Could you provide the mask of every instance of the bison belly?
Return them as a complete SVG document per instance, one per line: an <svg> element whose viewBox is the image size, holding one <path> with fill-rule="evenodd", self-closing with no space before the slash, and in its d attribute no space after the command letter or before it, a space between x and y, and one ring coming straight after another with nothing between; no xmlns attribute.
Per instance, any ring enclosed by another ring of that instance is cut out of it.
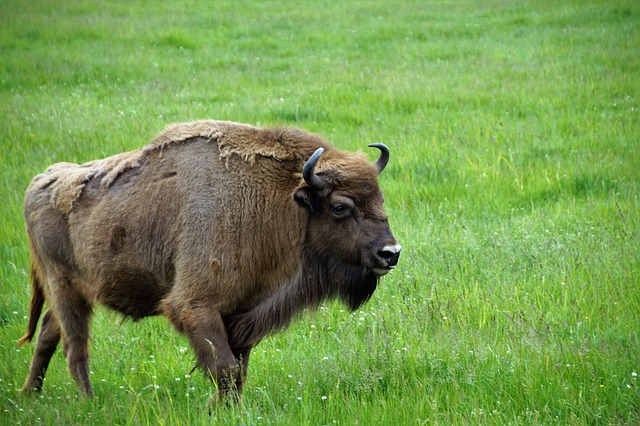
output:
<svg viewBox="0 0 640 426"><path fill-rule="evenodd" d="M125 268L127 269L115 270L110 278L109 277L101 287L96 297L99 302L136 320L149 316L156 315L161 313L160 306L161 299L165 296L165 293L153 274L147 271L131 268Z"/></svg>

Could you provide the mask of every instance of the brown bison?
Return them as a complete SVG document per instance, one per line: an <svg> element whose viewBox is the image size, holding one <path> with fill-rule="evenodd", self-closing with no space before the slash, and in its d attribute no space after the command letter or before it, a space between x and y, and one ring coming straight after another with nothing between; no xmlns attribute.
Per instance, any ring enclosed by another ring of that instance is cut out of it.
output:
<svg viewBox="0 0 640 426"><path fill-rule="evenodd" d="M339 298L354 310L370 298L380 277L396 267L401 248L390 231L377 178L390 157L386 145L374 144L382 153L374 165L367 162L363 155L338 151L320 137L298 130L283 128L259 128L230 122L202 121L171 126L142 149L83 164L58 163L34 178L26 192L24 208L31 256L32 293L28 331L19 343L32 340L45 300L49 306L43 317L31 366L24 388L27 392L41 389L47 367L61 338L70 371L82 393L92 396L88 362L89 325L94 303L99 302L135 320L152 315L165 315L178 331L185 333L195 351L198 364L217 384L221 398L230 391L241 392L252 347L269 334L285 328L304 308L315 308L326 299Z"/></svg>

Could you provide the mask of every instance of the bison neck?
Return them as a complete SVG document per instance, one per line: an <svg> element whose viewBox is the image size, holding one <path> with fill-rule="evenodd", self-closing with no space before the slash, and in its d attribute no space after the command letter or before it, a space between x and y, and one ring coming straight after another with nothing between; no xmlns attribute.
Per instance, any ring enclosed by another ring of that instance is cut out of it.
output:
<svg viewBox="0 0 640 426"><path fill-rule="evenodd" d="M345 264L324 258L316 253L304 252L300 268L294 278L281 287L249 311L234 316L228 319L227 326L231 347L252 347L268 335L288 327L292 320L307 308L315 309L325 300L340 298L353 312L368 300L376 289L378 277L361 266Z"/></svg>

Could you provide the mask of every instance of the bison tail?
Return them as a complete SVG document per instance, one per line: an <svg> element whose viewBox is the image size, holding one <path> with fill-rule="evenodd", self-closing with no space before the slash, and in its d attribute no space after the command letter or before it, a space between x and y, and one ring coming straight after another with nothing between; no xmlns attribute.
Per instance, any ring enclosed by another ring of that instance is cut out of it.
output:
<svg viewBox="0 0 640 426"><path fill-rule="evenodd" d="M30 303L30 308L28 325L26 334L18 340L18 345L22 345L28 342L31 342L36 330L37 324L41 315L45 299L41 284L37 272L32 265L31 281L32 283L32 291Z"/></svg>

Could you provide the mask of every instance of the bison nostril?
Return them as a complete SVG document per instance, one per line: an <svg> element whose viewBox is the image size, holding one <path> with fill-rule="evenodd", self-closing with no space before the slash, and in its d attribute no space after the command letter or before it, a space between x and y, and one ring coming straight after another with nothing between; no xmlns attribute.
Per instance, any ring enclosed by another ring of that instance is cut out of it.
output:
<svg viewBox="0 0 640 426"><path fill-rule="evenodd" d="M386 262L389 263L393 257L394 253L389 251L379 251L378 254L379 257Z"/></svg>
<svg viewBox="0 0 640 426"><path fill-rule="evenodd" d="M381 250L377 252L378 257L385 262L387 267L394 267L397 265L401 248L398 244L394 246L386 246Z"/></svg>

